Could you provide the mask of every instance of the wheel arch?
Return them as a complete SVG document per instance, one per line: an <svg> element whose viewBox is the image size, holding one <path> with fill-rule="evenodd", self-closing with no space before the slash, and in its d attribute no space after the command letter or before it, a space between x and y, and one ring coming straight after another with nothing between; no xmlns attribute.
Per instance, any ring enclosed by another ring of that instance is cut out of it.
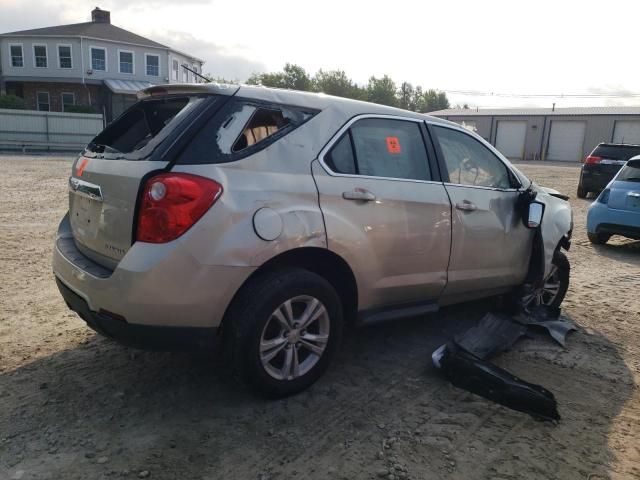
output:
<svg viewBox="0 0 640 480"><path fill-rule="evenodd" d="M345 320L350 323L356 319L358 308L358 290L355 276L349 265L342 257L328 249L317 247L299 247L282 253L268 260L251 274L238 289L227 307L220 326L221 331L225 331L225 323L230 309L245 286L266 273L285 268L298 268L310 271L319 275L328 281L335 289L342 303Z"/></svg>

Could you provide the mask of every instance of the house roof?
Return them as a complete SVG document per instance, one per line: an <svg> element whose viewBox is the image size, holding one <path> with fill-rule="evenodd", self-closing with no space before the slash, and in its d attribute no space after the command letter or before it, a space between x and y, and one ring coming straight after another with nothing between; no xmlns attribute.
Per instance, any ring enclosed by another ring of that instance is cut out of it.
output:
<svg viewBox="0 0 640 480"><path fill-rule="evenodd" d="M443 117L455 116L460 117L491 116L548 116L571 115L640 115L640 106L615 106L610 107L587 107L555 108L555 110L548 108L509 108L487 109L448 109L431 112L428 115Z"/></svg>
<svg viewBox="0 0 640 480"><path fill-rule="evenodd" d="M98 22L85 22L80 23L48 27L5 33L0 35L0 37L23 36L40 36L44 37L57 36L80 36L126 43L158 48L169 49L169 47L108 23Z"/></svg>

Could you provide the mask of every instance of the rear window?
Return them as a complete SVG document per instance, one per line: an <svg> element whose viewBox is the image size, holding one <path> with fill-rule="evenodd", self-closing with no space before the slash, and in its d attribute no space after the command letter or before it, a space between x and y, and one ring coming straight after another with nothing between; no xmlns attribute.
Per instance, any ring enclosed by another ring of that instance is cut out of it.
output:
<svg viewBox="0 0 640 480"><path fill-rule="evenodd" d="M97 154L103 154L105 158L112 158L133 157L129 154L139 153L138 158L153 149L187 114L203 101L203 97L166 97L139 101L126 111L97 136L87 147L87 151Z"/></svg>
<svg viewBox="0 0 640 480"><path fill-rule="evenodd" d="M264 149L314 116L318 112L298 107L264 103L236 98L227 104L203 126L181 154L177 163L187 164L225 163L240 159Z"/></svg>
<svg viewBox="0 0 640 480"><path fill-rule="evenodd" d="M594 150L591 155L614 160L627 160L632 157L640 154L640 146L607 145L598 145Z"/></svg>
<svg viewBox="0 0 640 480"><path fill-rule="evenodd" d="M633 181L640 182L640 160L634 160L627 163L621 170L616 180L621 181Z"/></svg>

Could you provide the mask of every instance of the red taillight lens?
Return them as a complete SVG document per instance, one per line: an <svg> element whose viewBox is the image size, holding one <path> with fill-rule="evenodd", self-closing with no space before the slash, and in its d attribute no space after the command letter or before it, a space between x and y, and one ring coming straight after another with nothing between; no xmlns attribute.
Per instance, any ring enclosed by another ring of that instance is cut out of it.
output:
<svg viewBox="0 0 640 480"><path fill-rule="evenodd" d="M596 156L589 156L585 159L584 163L587 164L595 164L600 163L600 162L602 159L602 157Z"/></svg>
<svg viewBox="0 0 640 480"><path fill-rule="evenodd" d="M138 220L136 236L137 241L153 243L164 243L175 239L184 233L200 219L222 194L223 189L220 184L210 179L185 173L165 173L153 177L146 182L143 191Z"/></svg>

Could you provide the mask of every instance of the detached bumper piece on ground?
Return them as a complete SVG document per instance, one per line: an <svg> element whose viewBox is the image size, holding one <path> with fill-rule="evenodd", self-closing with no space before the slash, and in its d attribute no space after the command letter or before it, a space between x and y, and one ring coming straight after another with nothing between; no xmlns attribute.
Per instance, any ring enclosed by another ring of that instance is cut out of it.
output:
<svg viewBox="0 0 640 480"><path fill-rule="evenodd" d="M506 315L489 313L482 318L478 325L457 336L450 342L438 348L432 355L433 363L455 387L464 389L512 409L529 414L536 418L555 421L560 419L555 398L553 394L541 386L529 383L494 365L485 360L512 347L519 338L528 334L531 328L545 328L554 339L564 347L567 332L576 329L575 325L559 317L560 309L551 309L545 306L540 306L530 312L524 312L512 317Z"/></svg>

